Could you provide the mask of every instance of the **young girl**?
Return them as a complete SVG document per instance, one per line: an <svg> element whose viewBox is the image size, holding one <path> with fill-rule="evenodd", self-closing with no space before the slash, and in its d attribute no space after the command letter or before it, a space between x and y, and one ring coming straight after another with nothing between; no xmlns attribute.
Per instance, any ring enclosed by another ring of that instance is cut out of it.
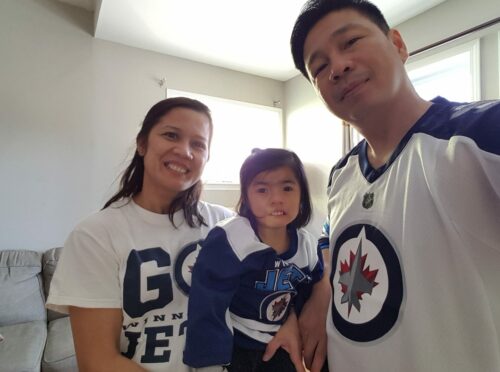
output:
<svg viewBox="0 0 500 372"><path fill-rule="evenodd" d="M301 227L308 223L311 215L311 205L307 181L302 163L295 153L282 149L255 150L245 161L240 172L241 196L237 208L239 215L221 222L209 233L200 252L194 269L188 309L189 317L184 362L192 367L213 371L220 371L224 368L235 372L258 371L296 371L286 351L280 349L269 362L262 362L262 356L267 344L289 316L295 317L294 307L301 307L305 296L322 276L322 263L317 252L317 240Z"/></svg>
<svg viewBox="0 0 500 372"><path fill-rule="evenodd" d="M122 177L120 190L107 202L102 210L82 221L70 235L65 244L51 287L47 303L50 308L65 312L69 311L78 363L80 371L159 371L186 372L190 369L182 363L187 315L187 298L190 282L190 267L194 264L199 244L217 222L233 214L227 209L199 201L201 186L200 176L208 159L212 130L212 122L209 109L199 101L186 98L171 98L159 102L150 109L136 138L137 147L133 158Z"/></svg>

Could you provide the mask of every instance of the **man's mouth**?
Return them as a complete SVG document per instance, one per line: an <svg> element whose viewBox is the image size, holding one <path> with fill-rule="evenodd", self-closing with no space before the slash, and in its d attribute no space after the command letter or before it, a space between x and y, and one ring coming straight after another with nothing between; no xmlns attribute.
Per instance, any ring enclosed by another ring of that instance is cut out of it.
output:
<svg viewBox="0 0 500 372"><path fill-rule="evenodd" d="M358 88L370 80L367 78L363 80L358 80L350 83L341 91L340 100L341 101L342 101Z"/></svg>

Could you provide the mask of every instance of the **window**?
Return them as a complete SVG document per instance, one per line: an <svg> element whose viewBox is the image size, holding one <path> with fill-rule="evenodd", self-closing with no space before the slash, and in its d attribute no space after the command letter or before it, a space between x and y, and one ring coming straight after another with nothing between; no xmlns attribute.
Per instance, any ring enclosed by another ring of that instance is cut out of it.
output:
<svg viewBox="0 0 500 372"><path fill-rule="evenodd" d="M429 100L438 95L452 101L462 102L480 100L479 44L479 40L475 40L413 61L413 58L407 65L408 74L418 94L424 99Z"/></svg>
<svg viewBox="0 0 500 372"><path fill-rule="evenodd" d="M211 111L214 125L214 132L211 146L210 159L206 166L202 177L204 184L210 188L221 188L223 184L229 187L239 184L239 171L242 164L253 148L283 147L282 111L278 108L263 106L175 90L167 89L167 97L183 96L199 100L208 106Z"/></svg>

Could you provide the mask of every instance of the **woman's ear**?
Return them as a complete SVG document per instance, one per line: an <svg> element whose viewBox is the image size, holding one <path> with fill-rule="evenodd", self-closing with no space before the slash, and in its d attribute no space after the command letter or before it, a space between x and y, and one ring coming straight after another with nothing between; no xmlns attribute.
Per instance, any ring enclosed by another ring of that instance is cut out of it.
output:
<svg viewBox="0 0 500 372"><path fill-rule="evenodd" d="M142 138L138 138L136 141L136 149L138 154L143 158L146 152L146 144L144 139Z"/></svg>
<svg viewBox="0 0 500 372"><path fill-rule="evenodd" d="M391 29L388 35L392 43L395 47L403 63L405 63L409 56L409 54L405 43L399 31L395 29Z"/></svg>

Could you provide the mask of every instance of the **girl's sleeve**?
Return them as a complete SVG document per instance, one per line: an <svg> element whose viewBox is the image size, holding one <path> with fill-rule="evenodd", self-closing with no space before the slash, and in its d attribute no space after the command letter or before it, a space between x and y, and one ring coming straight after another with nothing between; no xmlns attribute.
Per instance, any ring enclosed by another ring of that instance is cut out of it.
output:
<svg viewBox="0 0 500 372"><path fill-rule="evenodd" d="M209 234L204 242L193 271L191 287L189 295L188 314L188 322L184 355L184 363L192 367L198 368L219 365L228 365L231 361L233 342L233 331L229 315L229 306L238 287L242 268L242 263L237 257L228 241L225 230L216 226Z"/></svg>

